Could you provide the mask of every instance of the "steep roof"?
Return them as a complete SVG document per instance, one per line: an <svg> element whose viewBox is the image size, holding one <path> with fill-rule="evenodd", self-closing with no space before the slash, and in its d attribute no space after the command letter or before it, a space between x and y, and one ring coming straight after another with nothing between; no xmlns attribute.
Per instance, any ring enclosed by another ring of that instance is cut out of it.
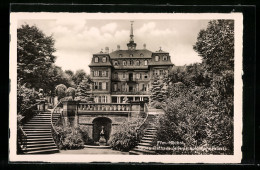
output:
<svg viewBox="0 0 260 170"><path fill-rule="evenodd" d="M124 58L151 58L152 52L146 49L138 49L136 50L118 50L114 51L109 54L111 59ZM133 57L130 57L131 54L133 54ZM120 57L119 55L121 54L122 56ZM143 56L140 55L143 54Z"/></svg>

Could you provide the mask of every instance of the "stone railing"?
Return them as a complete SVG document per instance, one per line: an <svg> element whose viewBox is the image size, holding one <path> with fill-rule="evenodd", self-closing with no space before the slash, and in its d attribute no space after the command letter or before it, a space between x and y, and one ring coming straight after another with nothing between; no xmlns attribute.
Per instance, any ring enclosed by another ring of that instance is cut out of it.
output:
<svg viewBox="0 0 260 170"><path fill-rule="evenodd" d="M131 104L129 103L79 103L77 107L78 111L91 112L95 111L96 112L130 112L131 110Z"/></svg>
<svg viewBox="0 0 260 170"><path fill-rule="evenodd" d="M112 95L123 95L121 94L128 95L150 95L150 92L148 91L131 91L133 92L127 91L119 91L115 92L112 92Z"/></svg>

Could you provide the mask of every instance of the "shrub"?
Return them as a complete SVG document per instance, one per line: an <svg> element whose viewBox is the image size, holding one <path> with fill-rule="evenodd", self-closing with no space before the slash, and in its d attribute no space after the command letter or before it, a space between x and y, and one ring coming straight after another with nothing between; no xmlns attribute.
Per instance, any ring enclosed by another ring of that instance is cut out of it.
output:
<svg viewBox="0 0 260 170"><path fill-rule="evenodd" d="M67 89L67 88L64 84L60 84L56 86L55 89L55 93L58 97L58 99L60 99L66 96L66 93L65 93Z"/></svg>
<svg viewBox="0 0 260 170"><path fill-rule="evenodd" d="M75 97L76 89L71 87L70 87L66 90L65 94L66 92L66 96L68 96L74 98Z"/></svg>
<svg viewBox="0 0 260 170"><path fill-rule="evenodd" d="M80 149L84 148L84 144L92 144L94 143L92 139L88 136L87 129L83 127L75 127L77 128L71 127L57 126L56 129L60 135L61 139L60 143L57 143L58 147L63 150L69 149Z"/></svg>
<svg viewBox="0 0 260 170"><path fill-rule="evenodd" d="M112 134L108 142L112 149L122 151L129 151L135 147L136 146L140 140L140 133L139 135L136 131L136 127L138 127L144 119L138 119L130 121L131 122L126 122L119 126L117 130L114 134Z"/></svg>
<svg viewBox="0 0 260 170"><path fill-rule="evenodd" d="M233 117L225 111L226 104L222 101L218 94L218 90L213 88L197 87L191 88L179 83L177 84L173 84L169 89L170 98L167 101L167 109L165 115L160 119L159 128L157 134L158 140L166 142L173 141L177 141L184 142L186 147L199 147L203 146L210 147L222 147L226 148L225 154L233 154ZM210 151L202 153L206 154L213 153Z"/></svg>

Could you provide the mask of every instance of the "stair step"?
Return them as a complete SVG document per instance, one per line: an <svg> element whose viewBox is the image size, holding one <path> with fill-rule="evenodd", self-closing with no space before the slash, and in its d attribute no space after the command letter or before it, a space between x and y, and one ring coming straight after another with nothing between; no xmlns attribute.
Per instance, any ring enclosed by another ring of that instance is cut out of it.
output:
<svg viewBox="0 0 260 170"><path fill-rule="evenodd" d="M55 145L53 141L52 143L42 143L40 144L36 143L38 144L33 144L27 145L27 148L31 148L45 146L54 146Z"/></svg>
<svg viewBox="0 0 260 170"><path fill-rule="evenodd" d="M51 129L22 129L26 132L31 132L29 131L36 132L42 131L47 132L51 132Z"/></svg>
<svg viewBox="0 0 260 170"><path fill-rule="evenodd" d="M57 149L57 147L54 143L52 146L41 146L37 147L27 148L27 152L34 151L46 150L51 149Z"/></svg>
<svg viewBox="0 0 260 170"><path fill-rule="evenodd" d="M144 146L151 146L151 144L147 143L140 143L137 145Z"/></svg>
<svg viewBox="0 0 260 170"><path fill-rule="evenodd" d="M139 142L144 143L153 143L153 140L147 140L143 139Z"/></svg>
<svg viewBox="0 0 260 170"><path fill-rule="evenodd" d="M49 140L47 141L27 141L27 145L31 145L42 144L48 144L46 143L51 144L52 144L55 142L52 140L53 141Z"/></svg>
<svg viewBox="0 0 260 170"><path fill-rule="evenodd" d="M48 125L52 123L50 122L29 122L24 125Z"/></svg>
<svg viewBox="0 0 260 170"><path fill-rule="evenodd" d="M27 141L53 141L53 139L54 138L50 137L45 138L47 137L43 138L27 138Z"/></svg>
<svg viewBox="0 0 260 170"><path fill-rule="evenodd" d="M36 126L38 125L33 126L29 125L31 126L24 126L23 129L50 129L51 125L41 126Z"/></svg>
<svg viewBox="0 0 260 170"><path fill-rule="evenodd" d="M153 140L155 138L147 137L143 137L142 140Z"/></svg>
<svg viewBox="0 0 260 170"><path fill-rule="evenodd" d="M27 133L28 138L30 136L48 136L48 135L52 136L52 134L50 133Z"/></svg>
<svg viewBox="0 0 260 170"><path fill-rule="evenodd" d="M146 134L145 133L144 137L153 137L151 138L156 137L156 135Z"/></svg>
<svg viewBox="0 0 260 170"><path fill-rule="evenodd" d="M27 139L34 139L45 138L49 138L47 137L52 138L52 135L50 133L49 135L45 135L41 136L42 135L34 136L29 136L28 134Z"/></svg>
<svg viewBox="0 0 260 170"><path fill-rule="evenodd" d="M25 153L27 154L47 154L56 153L60 151L56 148L56 149L41 150L35 151L31 151Z"/></svg>

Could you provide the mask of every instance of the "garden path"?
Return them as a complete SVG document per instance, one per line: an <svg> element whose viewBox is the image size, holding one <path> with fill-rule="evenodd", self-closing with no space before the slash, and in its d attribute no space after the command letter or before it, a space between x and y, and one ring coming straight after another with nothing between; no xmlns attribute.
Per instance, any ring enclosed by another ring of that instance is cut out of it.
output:
<svg viewBox="0 0 260 170"><path fill-rule="evenodd" d="M103 154L118 155L126 155L130 154L128 152L124 152L113 150L109 148L102 149L96 148L83 148L85 149L73 150L60 150L60 152L58 153L54 153L57 154Z"/></svg>

